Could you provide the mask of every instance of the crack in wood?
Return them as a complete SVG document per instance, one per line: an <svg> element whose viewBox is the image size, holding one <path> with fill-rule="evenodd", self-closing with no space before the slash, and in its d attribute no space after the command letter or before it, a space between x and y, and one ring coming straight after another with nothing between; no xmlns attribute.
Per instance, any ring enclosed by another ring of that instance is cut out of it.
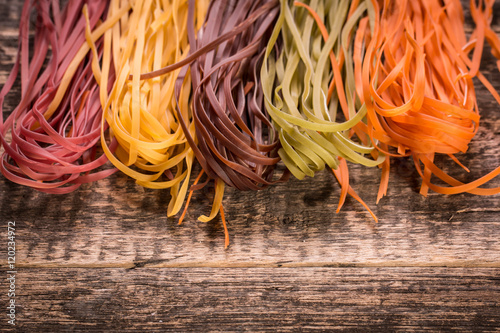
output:
<svg viewBox="0 0 500 333"><path fill-rule="evenodd" d="M160 265L163 263L168 262L184 257L184 255L180 255L172 258L166 259L150 259L142 261L134 261L132 265L133 266L128 269L133 269L145 267L152 267Z"/></svg>

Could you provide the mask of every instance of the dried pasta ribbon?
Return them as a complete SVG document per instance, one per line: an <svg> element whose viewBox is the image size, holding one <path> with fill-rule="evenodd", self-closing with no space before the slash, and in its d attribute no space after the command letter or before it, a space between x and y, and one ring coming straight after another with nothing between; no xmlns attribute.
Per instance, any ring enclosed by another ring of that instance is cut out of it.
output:
<svg viewBox="0 0 500 333"><path fill-rule="evenodd" d="M478 5L475 0L471 0L470 3L471 15L476 25L475 29L471 35L467 44L462 49L463 53L460 55L464 58L464 62L470 67L469 73L472 75L476 74L478 78L481 82L488 90L500 105L500 95L493 86L479 70L480 62L482 57L483 47L485 41L490 45L492 55L497 58L497 67L500 71L500 38L494 31L491 26L493 15L494 0L479 0ZM468 53L473 51L472 61L467 57Z"/></svg>
<svg viewBox="0 0 500 333"><path fill-rule="evenodd" d="M453 155L460 152L465 153L479 126L479 116L472 78L479 73L480 52L474 52L472 61L467 58L467 41L463 26L463 13L460 1L452 0L442 3L428 0L391 2L387 1L375 2L374 30L358 30L356 38L358 44L357 49L366 49L362 63L358 63L355 75L359 93L367 109L367 131L378 150L389 156L412 156L422 180L421 194L426 195L429 188L437 192L449 194L465 192L487 194L499 193L500 189L476 189L500 172L499 168L466 186L450 177L435 165L433 161L436 154L445 154L457 161ZM384 174L379 191L379 198L386 192L389 174ZM452 187L434 186L430 179L434 175ZM476 30L476 38L484 34L484 26ZM482 42L475 45L482 50Z"/></svg>
<svg viewBox="0 0 500 333"><path fill-rule="evenodd" d="M106 27L117 21L116 17L106 17L107 3L96 1L89 2L80 0L71 1L61 10L57 1L40 0L33 2L26 0L22 12L20 22L18 53L12 70L0 93L0 139L4 149L0 162L0 170L6 178L16 183L32 187L40 191L59 194L73 191L82 184L104 178L117 170L103 167L107 160L105 155L98 156L98 144L101 127L101 111L98 95L98 86L93 77L90 60L102 56L102 35ZM4 123L2 113L3 100L11 90L19 73L21 84L21 99ZM33 50L30 50L29 38L31 11L36 12L36 21ZM86 44L86 37L97 45L91 53ZM86 36L86 26L96 30L94 34ZM30 60L30 51L33 55Z"/></svg>
<svg viewBox="0 0 500 333"><path fill-rule="evenodd" d="M362 127L357 127L366 116L366 110L356 93L354 73L354 31L359 26L366 26L366 15L371 15L373 9L368 1L325 1L313 0L307 4L296 1L292 7L288 0L282 0L281 5L281 13L267 47L261 74L266 107L279 134L282 147L278 152L287 167L296 178L301 179L322 170L327 166L333 170L342 187L339 210L348 193L355 193L348 183L349 176L346 161L369 166L376 166L383 162L384 156L375 151Z"/></svg>
<svg viewBox="0 0 500 333"><path fill-rule="evenodd" d="M190 66L193 85L193 113L198 141L195 151L197 158L207 174L214 179L220 179L225 183L240 190L259 190L273 183L273 173L279 158L277 154L278 140L263 106L263 97L258 69L262 60L265 41L271 33L278 11L278 7L275 1L262 0L258 1L238 1L213 1L207 17L205 26L198 34L198 38L191 40L192 53L214 40L226 31L232 30L236 24L243 22L253 15L258 15L254 22L248 25L247 29L232 39L220 44L217 49L197 58Z"/></svg>
<svg viewBox="0 0 500 333"><path fill-rule="evenodd" d="M276 180L274 176L275 166L280 160L277 152L279 141L264 108L259 71L266 39L272 30L279 9L275 0L243 1L226 1L216 0L211 3L203 26L197 34L192 24L188 24L188 30L190 53L185 59L160 69L141 74L141 79L151 79L181 69L176 85L175 95L180 107L180 100L183 85L190 81L193 88L192 111L194 133L190 128L189 117L178 111L179 122L194 153L208 178L205 184L211 179L215 180L215 195L210 216L201 216L199 220L205 222L212 220L223 209L222 202L225 184L243 190L259 190L279 181L285 181L288 177L287 171ZM189 0L189 22L194 22L194 0ZM228 239L227 228L223 217L227 245Z"/></svg>
<svg viewBox="0 0 500 333"><path fill-rule="evenodd" d="M188 5L187 0L143 1L111 0L109 14L121 13L120 24L114 26L106 32L104 37L102 69L101 78L101 102L104 110L102 121L109 123L109 132L105 133L103 128L101 141L105 154L116 167L145 187L157 189L170 188L171 198L167 211L168 217L178 213L186 197L194 159L194 153L186 139L186 133L196 136L189 108L190 103L191 83L188 77L180 88L178 98L179 111L186 123L186 132L179 124L174 91L180 68L160 77L156 77L140 81L140 74L156 70L180 61L186 57L190 49L187 33ZM199 0L194 7L197 19L195 23L197 30L201 27L208 5L208 0ZM116 80L108 96L106 82L112 71L116 72ZM115 140L119 143L114 153L107 144ZM123 12L123 8L130 8L130 11ZM114 67L110 68L111 58Z"/></svg>
<svg viewBox="0 0 500 333"><path fill-rule="evenodd" d="M285 181L289 175L285 173L279 180L274 179L275 166L280 160L277 154L279 141L263 105L263 97L258 69L262 60L264 44L271 32L278 13L277 1L252 1L213 1L206 19L206 24L197 37L191 36L192 54L208 45L226 32L235 29L236 25L246 23L247 27L242 33L227 41L219 44L217 48L197 58L190 66L193 89L193 112L198 142L193 148L198 160L209 177L216 180L215 196L210 216L201 216L199 220L205 222L212 220L220 210L225 184L240 190L259 190L279 181Z"/></svg>
<svg viewBox="0 0 500 333"><path fill-rule="evenodd" d="M290 173L286 172L276 180L274 176L276 164L280 161L277 151L279 146L278 137L264 108L259 69L262 61L265 43L272 30L278 11L277 1L264 1L230 1L227 5L222 1L214 1L207 16L206 25L196 38L191 34L192 55L217 41L217 48L197 58L191 65L191 73L194 93L193 116L195 121L198 140L198 145L193 147L198 160L209 177L215 179L215 195L210 216L200 216L199 221L208 222L220 212L225 234L225 246L229 246L229 236L222 201L225 184L241 190L259 190L277 182L286 181ZM239 27L243 27L241 33L223 42L226 31L237 31Z"/></svg>

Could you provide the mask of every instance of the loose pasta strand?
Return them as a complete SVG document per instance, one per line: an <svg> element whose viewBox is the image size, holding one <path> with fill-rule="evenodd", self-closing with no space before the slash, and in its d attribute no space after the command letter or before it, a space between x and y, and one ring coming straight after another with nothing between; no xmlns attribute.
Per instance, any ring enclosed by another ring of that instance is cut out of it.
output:
<svg viewBox="0 0 500 333"><path fill-rule="evenodd" d="M193 187L191 187L188 196L186 200L185 207L180 217L179 218L178 224L180 225L184 219L186 213L192 196L194 191ZM204 173L204 172L202 169L199 174L195 180L193 184L193 186L197 185L199 181Z"/></svg>
<svg viewBox="0 0 500 333"><path fill-rule="evenodd" d="M219 210L220 208L220 212L222 223L223 223L225 238L225 249L227 249L230 243L229 234L227 227L223 205L221 203Z"/></svg>

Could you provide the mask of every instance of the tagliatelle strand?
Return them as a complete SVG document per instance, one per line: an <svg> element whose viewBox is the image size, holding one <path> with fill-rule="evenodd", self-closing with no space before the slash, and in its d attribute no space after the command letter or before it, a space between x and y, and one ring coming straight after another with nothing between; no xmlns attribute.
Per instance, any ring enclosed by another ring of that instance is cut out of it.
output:
<svg viewBox="0 0 500 333"><path fill-rule="evenodd" d="M129 5L131 10L122 15L121 23L106 32L104 43L104 53L112 56L116 77L116 81L109 95L104 93L106 89L105 85L101 85L101 101L104 111L103 118L109 125L108 140L106 133L102 132L101 142L105 153L115 166L142 186L155 189L170 188L171 198L167 211L168 217L177 214L181 208L187 193L194 159L194 154L179 123L174 94L175 83L181 70L174 71L163 76L140 81L140 75L145 72L154 71L184 59L189 51L187 31L188 5L187 0L149 1L129 3L125 0L112 0L110 6L110 13L117 13ZM182 86L179 96L180 111L187 122L188 131L194 136L194 127L189 110L191 89L189 78ZM201 0L196 3L197 18L203 18L208 5L208 0ZM114 154L108 147L108 141L117 140L118 146ZM106 64L103 60L103 83L106 82ZM195 24L197 29L204 23L198 20Z"/></svg>
<svg viewBox="0 0 500 333"><path fill-rule="evenodd" d="M194 191L193 186L196 186L204 173L204 171L202 170L197 177L194 182L193 185L190 190L188 196L186 200L185 207L180 217L179 218L178 223L179 225L183 223L182 222L184 218L192 196Z"/></svg>
<svg viewBox="0 0 500 333"><path fill-rule="evenodd" d="M219 208L222 222L223 224L225 235L225 248L227 249L229 245L230 241L229 237L229 233L227 227L223 205L221 204Z"/></svg>
<svg viewBox="0 0 500 333"><path fill-rule="evenodd" d="M332 95L336 86L338 90L337 96L343 112L346 118L350 118L343 83L340 78L341 75L339 66L343 65L344 57L344 50L347 50L348 43L344 42L341 50L340 61L337 63L333 50L330 53L330 58L332 67L334 74L328 89L327 103L330 103ZM367 209L367 210L377 223L378 219L373 212L359 196L355 192L349 184L349 171L345 159L339 156L339 168L337 169L332 168L333 173L341 186L341 192L338 206L336 212L338 213L342 207L348 194L350 194ZM309 6L295 0L294 5L306 8L313 17L321 32L323 38L325 42L330 38L327 30L318 14ZM362 129L355 126L353 129L363 142L367 142ZM348 16L350 19L355 13L359 2L355 2L351 4ZM350 34L348 30L342 34L343 38ZM366 27L360 22L361 29ZM352 71L350 74L350 78L352 81Z"/></svg>
<svg viewBox="0 0 500 333"><path fill-rule="evenodd" d="M478 78L481 82L488 90L500 105L500 95L479 70L481 57L482 57L483 47L485 41L490 45L492 55L497 58L497 66L500 71L500 38L491 27L493 12L494 0L480 0L478 5L475 0L470 0L471 15L476 25L476 26L466 46L462 48L463 53L461 55L465 63L471 67L470 74L476 73ZM474 52L472 61L466 56L473 48Z"/></svg>
<svg viewBox="0 0 500 333"><path fill-rule="evenodd" d="M277 180L274 176L275 165L280 161L276 151L279 143L264 108L258 68L263 56L262 49L267 36L272 29L278 9L276 0L242 1L224 1L216 0L211 3L204 26L197 35L190 24L188 27L190 54L183 61L149 73L142 74L140 78L150 78L166 74L178 68L182 69L176 84L175 95L179 96L182 84L186 83L189 68L193 89L193 101L192 108L196 137L189 130L186 116L179 112L179 120L193 151L207 176L215 181L215 195L210 214L200 216L199 221L206 222L212 220L221 210L225 184L241 190L259 190L277 182L285 181L288 177L288 172L283 173ZM194 21L194 9L195 0L190 0L189 22ZM225 226L226 239L228 240L227 230Z"/></svg>
<svg viewBox="0 0 500 333"><path fill-rule="evenodd" d="M278 141L268 117L264 112L260 82L257 68L262 58L263 39L271 31L278 9L276 1L234 1L227 3L223 1L213 1L208 14L205 26L196 39L191 37L191 44L193 53L209 44L222 34L241 22L247 22L247 28L233 40L222 43L213 51L209 51L202 57L197 58L190 66L194 93L193 116L196 126L198 145L194 150L199 161L207 174L216 181L216 193L210 216L201 216L200 220L206 222L214 218L220 204L224 183L241 190L258 190L276 182L273 178L274 168L279 159L276 153ZM284 175L279 181L285 180L288 176Z"/></svg>
<svg viewBox="0 0 500 333"><path fill-rule="evenodd" d="M352 60L346 60L353 55L354 41L354 29L362 22L362 18L373 10L367 1L349 3L349 1L311 1L308 5L296 1L293 8L288 5L289 1L282 0L281 5L281 13L267 47L261 75L267 109L279 133L282 146L279 153L287 168L299 179L310 176L323 169L327 166L333 170L342 188L339 203L339 210L343 203L347 194L351 193L347 166L345 160L367 166L376 166L383 162L384 156L374 151L361 127L357 127L364 119L367 110L356 96L353 64ZM339 110L346 120L338 123ZM342 162L342 168L336 170Z"/></svg>

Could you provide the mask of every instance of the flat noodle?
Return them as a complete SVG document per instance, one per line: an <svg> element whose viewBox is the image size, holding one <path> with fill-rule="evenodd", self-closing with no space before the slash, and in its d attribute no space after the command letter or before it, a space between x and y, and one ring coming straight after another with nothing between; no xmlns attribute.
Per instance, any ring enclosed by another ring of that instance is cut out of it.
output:
<svg viewBox="0 0 500 333"><path fill-rule="evenodd" d="M99 101L97 84L93 77L89 59L101 57L103 28L116 22L116 18L108 18L103 24L107 7L107 2L88 2L81 0L70 1L61 12L57 1L41 0L34 2L27 0L24 5L20 21L18 54L13 68L0 93L0 139L4 149L0 163L0 169L4 176L14 182L45 192L58 194L71 192L84 183L95 181L114 173L116 169L108 169L92 172L101 167L108 161L105 155L97 156L101 122L101 110ZM2 113L2 106L5 98L12 88L20 70L21 82L21 99L4 123ZM33 58L29 58L30 51L29 46L30 13L35 10L37 17L34 41ZM96 30L94 34L87 36L97 46L91 54L86 44L86 26ZM108 80L114 80L112 74ZM82 16L82 9L87 15Z"/></svg>
<svg viewBox="0 0 500 333"><path fill-rule="evenodd" d="M478 194L494 194L500 192L500 188L488 189L476 189L500 173L500 168L470 184L463 184L453 179L436 167L433 161L436 154L452 155L460 152L465 153L479 126L479 116L472 78L479 74L480 51L474 53L471 61L467 56L467 41L463 27L463 13L460 1L456 0L445 1L445 6L435 1L401 1L396 4L387 0L379 4L373 0L375 8L375 30L357 31L358 48L367 47L363 62L356 67L357 86L367 109L367 129L378 150L389 156L412 156L418 172L422 178L421 194L426 196L429 188L438 193L451 194L466 192ZM485 27L483 23L472 36L476 47L482 49ZM389 175L384 175L379 191L379 198L385 193ZM452 187L437 186L431 183L432 174Z"/></svg>
<svg viewBox="0 0 500 333"><path fill-rule="evenodd" d="M216 179L216 195L210 216L200 216L199 221L208 222L217 215L222 199L225 184L240 190L260 190L276 182L273 178L275 167L279 160L277 152L279 142L263 106L263 96L260 84L259 68L263 57L264 40L269 36L278 13L278 7L275 1L213 1L208 12L205 25L196 38L191 34L191 54L214 41L225 32L234 30L235 26L254 16L258 16L242 33L218 45L217 49L208 52L194 61L190 66L193 89L193 114L198 142L193 148L197 158L209 178ZM286 174L278 182L287 179Z"/></svg>
<svg viewBox="0 0 500 333"><path fill-rule="evenodd" d="M342 187L339 210L348 193L355 193L350 186L346 161L375 167L384 161L384 155L376 152L363 131L363 127L358 127L366 115L366 109L357 96L354 75L354 29L359 25L367 27L366 15L371 15L373 9L368 1L344 1L330 0L326 1L312 0L308 4L296 2L293 8L288 0L282 0L281 5L281 13L267 47L261 74L266 106L280 137L281 146L279 154L287 167L296 178L302 179L306 176L312 176L327 166L333 170ZM336 119L345 118L343 123Z"/></svg>
<svg viewBox="0 0 500 333"><path fill-rule="evenodd" d="M163 76L140 81L140 73L153 71L184 59L189 51L187 31L188 5L187 0L137 1L130 4L128 0L112 0L110 6L110 16L129 6L131 10L123 13L119 24L107 31L104 38L104 56L102 64L101 93L101 101L104 111L102 121L109 123L108 135L103 131L101 140L103 148L110 161L119 169L145 187L156 189L170 188L171 198L167 211L168 217L178 213L186 197L194 159L194 154L179 123L178 115L175 111L176 103L174 89L180 68ZM189 110L191 84L189 77L183 84L178 95L179 111L186 122L187 131L194 137L194 127ZM194 9L197 15L196 29L200 28L208 6L208 0L198 0ZM117 79L108 96L106 82L111 70L117 73ZM115 139L119 144L114 154L108 146ZM109 68L112 56L114 68Z"/></svg>
<svg viewBox="0 0 500 333"><path fill-rule="evenodd" d="M497 66L500 71L500 37L492 30L491 25L493 13L494 0L480 0L478 6L474 0L470 1L471 14L473 19L476 24L476 28L471 35L468 44L463 49L464 53L460 53L466 64L471 67L470 72L476 73L478 78L489 91L500 105L500 95L479 70L479 64L482 56L484 41L487 41L491 48L491 54L497 58ZM465 55L473 49L474 51L473 58L471 62Z"/></svg>
<svg viewBox="0 0 500 333"><path fill-rule="evenodd" d="M278 138L265 112L258 68L262 60L265 41L271 33L279 8L276 0L242 1L230 1L216 0L211 3L203 26L197 34L189 23L188 32L191 51L186 58L163 68L141 74L140 79L151 79L181 69L176 85L175 95L181 109L182 88L191 80L193 89L192 112L195 133L191 129L188 116L178 111L179 120L188 141L207 178L205 184L211 179L215 180L215 196L210 216L201 216L199 220L205 222L212 220L219 212L223 212L222 202L225 184L243 190L259 190L277 182L286 181L289 173L285 172L276 180L274 176L275 166L280 161L277 151L279 144ZM194 0L189 0L189 22L194 22ZM226 236L226 248L228 244L228 235L224 217L222 217ZM194 184L192 190L205 186ZM184 218L185 209L180 221ZM190 190L189 200L192 194Z"/></svg>

